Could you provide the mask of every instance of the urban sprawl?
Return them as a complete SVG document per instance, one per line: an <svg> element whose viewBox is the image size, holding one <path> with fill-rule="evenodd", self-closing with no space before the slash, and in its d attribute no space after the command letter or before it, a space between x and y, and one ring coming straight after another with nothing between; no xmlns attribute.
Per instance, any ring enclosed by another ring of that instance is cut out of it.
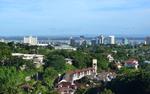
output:
<svg viewBox="0 0 150 94"><path fill-rule="evenodd" d="M64 39L54 39L50 40L49 38L46 40L38 39L38 37L31 36L27 36L19 40L12 39L2 38L0 40L0 84L1 82L0 94L150 94L150 37L146 37L141 40L129 38L117 38L112 35L108 36L100 35L99 36L90 38L83 36L66 38Z"/></svg>

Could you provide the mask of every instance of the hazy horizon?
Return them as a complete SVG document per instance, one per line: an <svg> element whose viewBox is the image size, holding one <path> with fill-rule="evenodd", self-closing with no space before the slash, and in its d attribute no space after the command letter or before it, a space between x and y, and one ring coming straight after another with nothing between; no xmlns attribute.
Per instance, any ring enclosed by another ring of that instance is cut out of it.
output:
<svg viewBox="0 0 150 94"><path fill-rule="evenodd" d="M72 37L70 36L75 37L83 36L92 37L99 36L100 35L109 36L124 37L146 37L150 36L150 34L112 34L114 33L107 34L103 33L91 34L82 34L84 33L80 34L48 34L42 33L44 34L40 33L42 34L13 34L15 35L6 34L2 35L4 34L0 34L0 37L19 37L32 36L47 37Z"/></svg>
<svg viewBox="0 0 150 94"><path fill-rule="evenodd" d="M108 35L119 35L134 36L132 35L141 36L149 36L150 34L150 17L150 0L53 0L0 0L0 36L25 36L29 35L40 36L62 36L71 35L69 36L76 35L97 35L101 34Z"/></svg>

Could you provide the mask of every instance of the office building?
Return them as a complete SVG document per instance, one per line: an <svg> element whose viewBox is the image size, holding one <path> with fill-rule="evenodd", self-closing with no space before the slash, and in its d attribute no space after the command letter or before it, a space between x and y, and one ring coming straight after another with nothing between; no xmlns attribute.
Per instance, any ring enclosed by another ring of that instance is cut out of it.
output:
<svg viewBox="0 0 150 94"><path fill-rule="evenodd" d="M104 44L104 36L102 35L101 34L98 38L98 44Z"/></svg>
<svg viewBox="0 0 150 94"><path fill-rule="evenodd" d="M126 38L123 39L123 44L126 45L130 44L129 43L129 40Z"/></svg>
<svg viewBox="0 0 150 94"><path fill-rule="evenodd" d="M54 46L54 49L57 50L69 50L76 51L77 49L77 48L67 45L60 45L58 46Z"/></svg>
<svg viewBox="0 0 150 94"><path fill-rule="evenodd" d="M36 67L37 68L38 68L43 65L44 65L43 58L44 60L44 55L36 54L30 54L16 53L12 53L12 56L15 57L20 57L25 60L32 60Z"/></svg>
<svg viewBox="0 0 150 94"><path fill-rule="evenodd" d="M108 44L115 44L115 36L109 36L108 39Z"/></svg>
<svg viewBox="0 0 150 94"><path fill-rule="evenodd" d="M79 41L80 47L82 45L86 45L86 41L84 36L80 36L80 43Z"/></svg>
<svg viewBox="0 0 150 94"><path fill-rule="evenodd" d="M38 44L38 40L37 37L34 37L30 36L28 37L24 37L24 43L26 44L33 45L37 45Z"/></svg>
<svg viewBox="0 0 150 94"><path fill-rule="evenodd" d="M96 39L92 39L91 41L91 45L94 46L98 43L97 42Z"/></svg>
<svg viewBox="0 0 150 94"><path fill-rule="evenodd" d="M74 40L71 36L70 41L70 46L75 46L76 45L75 38Z"/></svg>
<svg viewBox="0 0 150 94"><path fill-rule="evenodd" d="M146 44L149 45L150 45L150 37L146 37Z"/></svg>

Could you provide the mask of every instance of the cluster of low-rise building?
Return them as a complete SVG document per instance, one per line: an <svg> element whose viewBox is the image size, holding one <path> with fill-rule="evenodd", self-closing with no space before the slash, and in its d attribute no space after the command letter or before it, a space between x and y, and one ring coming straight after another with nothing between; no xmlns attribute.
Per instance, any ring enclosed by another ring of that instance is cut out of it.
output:
<svg viewBox="0 0 150 94"><path fill-rule="evenodd" d="M69 45L60 45L58 46L54 46L54 49L57 50L69 50L76 51L78 49Z"/></svg>
<svg viewBox="0 0 150 94"><path fill-rule="evenodd" d="M92 67L81 69L70 71L66 72L62 77L62 79L61 77L59 82L58 80L58 84L56 86L56 90L61 94L75 94L75 91L80 87L79 83L75 82L77 81L83 78L83 77L87 77L91 79L92 80L94 79L98 81L108 82L115 78L116 78L117 74L114 72L108 72L102 71L104 72L97 73L97 59L93 59L92 66ZM67 59L69 58L65 59L70 62L69 63L69 65L72 60L73 59Z"/></svg>
<svg viewBox="0 0 150 94"><path fill-rule="evenodd" d="M34 54L30 54L16 53L12 53L12 56L16 57L20 57L25 60L32 60L36 67L38 68L42 65L44 65L43 58L44 60L44 55Z"/></svg>
<svg viewBox="0 0 150 94"><path fill-rule="evenodd" d="M96 78L98 81L109 82L115 78L116 78L117 74L114 72L110 72L102 71L100 74L99 72Z"/></svg>
<svg viewBox="0 0 150 94"><path fill-rule="evenodd" d="M109 55L108 53L107 58L109 62L113 62L114 60L113 56L110 54Z"/></svg>
<svg viewBox="0 0 150 94"><path fill-rule="evenodd" d="M98 74L97 71L97 60L93 58L92 67L76 70L70 71L65 73L58 83L57 82L56 88L60 94L74 94L78 87L78 85L74 82L81 79L84 77L88 76L92 76L99 80L106 81L106 82L110 81L116 77L116 74L112 72L103 72ZM121 69L123 67L133 68L137 70L139 66L139 64L138 60L134 59L130 59L125 61L115 61L114 57L110 54L109 55L108 53L107 58L110 63L115 63L117 68L117 69ZM30 54L16 53L12 53L12 56L16 57L20 57L25 60L32 60L36 67L38 68L43 65L44 65L43 58L44 60L44 55L34 54ZM72 46L76 46L76 42L72 37L69 44L53 45L54 49L59 50L71 50L76 51L77 49L78 48ZM31 46L48 46L48 44L39 44L38 41L37 37L34 37L30 36L28 37L24 37L24 39L23 43L27 44ZM103 35L101 35L96 38L98 39L94 39L91 41L91 45L101 44L105 44L106 41ZM109 36L107 39L107 43L110 44L115 44L115 36ZM84 36L80 36L79 46L80 45L84 45L86 44L86 40L85 40ZM73 65L73 59L67 58L65 60L67 64ZM26 66L24 65L20 67L22 70L25 69ZM124 44L128 44L128 42L126 38L124 41ZM149 38L148 37L146 41L147 45L149 42ZM150 64L150 61L146 61L143 63ZM30 77L29 77L24 78L28 81L29 79L30 81ZM4 40L1 40L0 42L4 42ZM114 53L117 53L115 50Z"/></svg>
<svg viewBox="0 0 150 94"><path fill-rule="evenodd" d="M114 57L110 54L109 55L108 53L107 58L110 63L115 63L115 64L117 68L117 69L121 69L123 67L133 68L138 69L139 64L138 60L134 59L131 59L124 61L119 62L121 61L115 61Z"/></svg>
<svg viewBox="0 0 150 94"><path fill-rule="evenodd" d="M61 94L74 94L76 90L78 87L75 82L76 81L81 79L86 76L92 76L90 75L95 76L97 75L97 60L95 59L93 59L93 66L89 68L82 69L70 71L65 73L65 74L62 78L58 83L56 87L56 88L59 92Z"/></svg>

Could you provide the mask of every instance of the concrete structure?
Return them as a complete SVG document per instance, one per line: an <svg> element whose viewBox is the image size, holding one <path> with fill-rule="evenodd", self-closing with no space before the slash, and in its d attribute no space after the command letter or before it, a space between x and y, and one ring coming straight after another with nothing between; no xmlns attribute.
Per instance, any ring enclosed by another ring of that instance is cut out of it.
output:
<svg viewBox="0 0 150 94"><path fill-rule="evenodd" d="M126 45L130 44L129 43L129 40L126 38L123 39L123 44Z"/></svg>
<svg viewBox="0 0 150 94"><path fill-rule="evenodd" d="M55 50L71 50L76 51L78 49L73 47L72 47L68 45L61 45L59 46L54 46Z"/></svg>
<svg viewBox="0 0 150 94"><path fill-rule="evenodd" d="M104 36L102 35L101 34L98 38L98 44L104 44Z"/></svg>
<svg viewBox="0 0 150 94"><path fill-rule="evenodd" d="M37 46L45 47L49 45L50 44L37 44Z"/></svg>
<svg viewBox="0 0 150 94"><path fill-rule="evenodd" d="M109 61L109 62L113 62L114 60L114 59L110 53L109 55L108 53L107 58Z"/></svg>
<svg viewBox="0 0 150 94"><path fill-rule="evenodd" d="M93 67L95 71L95 75L97 75L97 59L93 59L93 61L92 65L93 63L92 67Z"/></svg>
<svg viewBox="0 0 150 94"><path fill-rule="evenodd" d="M96 74L96 70L93 68L85 68L87 69L77 70L69 72L65 75L64 80L70 81L69 80L71 81L69 82L73 82L82 78L86 76L92 75L93 73L93 75Z"/></svg>
<svg viewBox="0 0 150 94"><path fill-rule="evenodd" d="M28 76L26 77L25 78L26 83L27 82L31 80L31 78L32 77Z"/></svg>
<svg viewBox="0 0 150 94"><path fill-rule="evenodd" d="M116 68L120 70L123 66L122 66L121 62L117 61L115 63Z"/></svg>
<svg viewBox="0 0 150 94"><path fill-rule="evenodd" d="M67 64L68 64L72 65L73 61L72 59L68 58L65 59L66 63Z"/></svg>
<svg viewBox="0 0 150 94"><path fill-rule="evenodd" d="M107 72L103 71L100 73L98 73L97 78L98 81L109 82L116 78L117 74L114 72Z"/></svg>
<svg viewBox="0 0 150 94"><path fill-rule="evenodd" d="M108 44L115 44L115 36L109 36L108 39Z"/></svg>
<svg viewBox="0 0 150 94"><path fill-rule="evenodd" d="M150 45L150 37L146 37L146 44L149 45Z"/></svg>
<svg viewBox="0 0 150 94"><path fill-rule="evenodd" d="M129 67L133 68L138 69L139 64L137 60L133 59L127 61L126 60L124 65L125 67Z"/></svg>
<svg viewBox="0 0 150 94"><path fill-rule="evenodd" d="M30 36L28 37L24 37L24 42L23 43L31 45L37 45L38 44L38 40L37 37L34 37Z"/></svg>
<svg viewBox="0 0 150 94"><path fill-rule="evenodd" d="M72 46L74 47L76 45L75 38L74 40L71 36L70 40L70 44L69 42L70 46Z"/></svg>
<svg viewBox="0 0 150 94"><path fill-rule="evenodd" d="M91 40L86 40L86 45L91 45Z"/></svg>
<svg viewBox="0 0 150 94"><path fill-rule="evenodd" d="M87 46L86 45L86 41L84 36L80 36L80 40L79 45Z"/></svg>
<svg viewBox="0 0 150 94"><path fill-rule="evenodd" d="M38 68L42 65L44 65L43 61L44 57L44 55L32 54L28 54L16 53L12 53L12 56L19 57L20 57L25 60L33 60L33 63L36 64L37 69Z"/></svg>
<svg viewBox="0 0 150 94"><path fill-rule="evenodd" d="M150 61L144 61L144 64L150 64Z"/></svg>
<svg viewBox="0 0 150 94"><path fill-rule="evenodd" d="M77 86L76 85L69 82L61 82L63 83L59 83L57 86L57 89L60 94L74 94L77 88Z"/></svg>
<svg viewBox="0 0 150 94"><path fill-rule="evenodd" d="M98 45L97 44L97 43L96 39L92 39L91 41L91 45L94 46Z"/></svg>
<svg viewBox="0 0 150 94"><path fill-rule="evenodd" d="M117 69L119 69L119 71L122 67L122 65L121 64L117 64Z"/></svg>
<svg viewBox="0 0 150 94"><path fill-rule="evenodd" d="M65 74L62 79L58 84L57 86L57 90L58 90L60 94L74 94L75 90L76 92L77 87L74 82L75 81L80 79L86 76L92 76L90 75L94 76L97 75L97 60L95 59L93 59L93 63L92 67L79 70L70 71L66 73Z"/></svg>

